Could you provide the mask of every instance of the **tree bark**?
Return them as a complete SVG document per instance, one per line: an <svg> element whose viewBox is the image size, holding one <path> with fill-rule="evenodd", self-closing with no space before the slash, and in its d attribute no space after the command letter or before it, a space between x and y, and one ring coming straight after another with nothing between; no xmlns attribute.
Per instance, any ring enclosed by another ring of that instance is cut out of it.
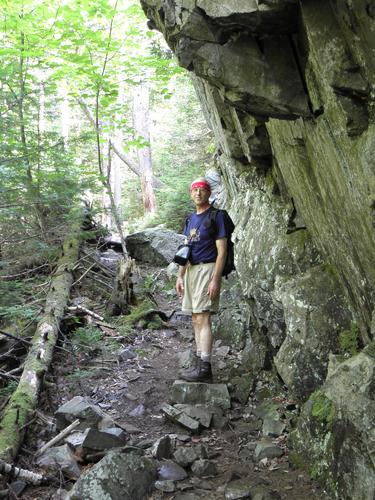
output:
<svg viewBox="0 0 375 500"><path fill-rule="evenodd" d="M144 211L145 214L151 214L156 212L156 200L153 188L152 181L153 176L152 171L152 163L150 143L149 116L149 90L146 82L141 82L134 91L133 98L133 121L134 131L137 137L141 138L149 144L137 149L138 160L140 172Z"/></svg>
<svg viewBox="0 0 375 500"><path fill-rule="evenodd" d="M45 311L37 326L17 389L12 395L3 413L3 417L0 423L0 458L11 462L16 456L22 441L32 411L36 407L44 375L48 369L52 360L53 352L58 336L60 322L63 316L69 297L71 285L73 281L72 268L78 258L79 246L78 234L80 230L81 220L72 226L71 235L64 241L63 252L51 282L50 289L46 299Z"/></svg>
<svg viewBox="0 0 375 500"><path fill-rule="evenodd" d="M127 259L122 258L119 263L110 300L107 305L106 312L112 316L117 316L121 314L128 314L130 309L130 305L134 303L134 299L133 284L131 278L134 268L134 260L129 258Z"/></svg>

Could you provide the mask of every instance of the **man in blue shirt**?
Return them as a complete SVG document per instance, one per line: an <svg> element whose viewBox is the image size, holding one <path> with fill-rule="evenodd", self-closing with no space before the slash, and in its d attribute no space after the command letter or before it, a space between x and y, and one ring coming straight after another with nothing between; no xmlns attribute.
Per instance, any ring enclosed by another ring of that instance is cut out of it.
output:
<svg viewBox="0 0 375 500"><path fill-rule="evenodd" d="M180 267L176 283L176 290L180 297L183 297L182 310L191 313L196 345L196 366L184 371L180 374L181 378L190 381L208 381L212 380L211 363L211 355L213 340L211 322L211 314L218 311L222 271L225 264L227 249L227 236L224 224L224 220L221 212L217 212L215 220L215 232L213 232L210 216L211 207L209 200L211 189L206 179L200 177L191 183L190 194L197 211L191 215L184 230L187 242L191 243L191 254L188 264Z"/></svg>

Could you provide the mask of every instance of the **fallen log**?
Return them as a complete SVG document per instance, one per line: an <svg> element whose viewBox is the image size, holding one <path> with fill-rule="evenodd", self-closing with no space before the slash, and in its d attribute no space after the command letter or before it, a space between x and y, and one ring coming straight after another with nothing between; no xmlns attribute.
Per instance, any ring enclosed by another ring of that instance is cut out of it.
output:
<svg viewBox="0 0 375 500"><path fill-rule="evenodd" d="M5 475L9 475L11 479L19 479L23 480L28 483L34 485L41 485L47 479L41 474L37 473L27 470L19 468L7 463L0 459L0 473Z"/></svg>
<svg viewBox="0 0 375 500"><path fill-rule="evenodd" d="M71 229L71 235L67 237L63 245L63 251L52 279L46 301L44 313L37 325L35 333L32 339L30 348L24 364L24 368L17 388L10 398L8 403L4 410L2 419L0 423L0 459L10 462L15 458L21 445L30 415L36 406L44 375L52 361L53 351L58 337L59 325L68 301L71 285L73 281L72 269L78 257L79 245L80 222L75 222Z"/></svg>

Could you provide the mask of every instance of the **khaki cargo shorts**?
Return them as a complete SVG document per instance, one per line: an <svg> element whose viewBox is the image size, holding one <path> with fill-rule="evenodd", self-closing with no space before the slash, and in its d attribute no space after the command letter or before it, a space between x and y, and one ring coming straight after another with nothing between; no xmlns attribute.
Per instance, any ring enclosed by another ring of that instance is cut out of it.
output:
<svg viewBox="0 0 375 500"><path fill-rule="evenodd" d="M189 265L186 270L184 278L184 294L182 304L182 311L192 313L200 313L209 311L213 313L217 312L219 307L219 295L212 301L207 294L208 286L212 276L215 265L215 263L201 263L203 264Z"/></svg>

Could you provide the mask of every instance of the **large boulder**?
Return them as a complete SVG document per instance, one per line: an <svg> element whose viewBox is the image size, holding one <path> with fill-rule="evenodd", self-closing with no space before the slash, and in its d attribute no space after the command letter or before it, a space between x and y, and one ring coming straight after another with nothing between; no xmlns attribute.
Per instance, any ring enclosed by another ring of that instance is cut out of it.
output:
<svg viewBox="0 0 375 500"><path fill-rule="evenodd" d="M301 400L306 400L308 396L324 382L327 372L329 353L339 351L339 333L349 329L351 324L351 316L346 308L344 296L340 291L334 276L330 274L325 266L316 266L294 280L289 280L276 286L275 293L276 298L282 303L286 320L286 337L274 360L277 369L282 378L295 397Z"/></svg>
<svg viewBox="0 0 375 500"><path fill-rule="evenodd" d="M170 230L158 228L151 228L143 231L131 234L126 237L126 246L131 257L141 262L146 263L163 266L166 266L171 263L178 247L178 246L184 242L184 236L176 233Z"/></svg>
<svg viewBox="0 0 375 500"><path fill-rule="evenodd" d="M319 391L314 392L304 407L296 430L292 433L293 455L296 464L307 468L314 478L323 479L334 498L353 499L373 499L375 494L375 386L375 345L371 344L360 354L340 363L333 357L327 380Z"/></svg>
<svg viewBox="0 0 375 500"><path fill-rule="evenodd" d="M116 452L109 452L105 457L96 464L86 473L81 476L69 494L69 500L102 500L106 499L115 500L140 500L145 498L153 482L156 478L156 467L150 460L133 453L123 454Z"/></svg>

